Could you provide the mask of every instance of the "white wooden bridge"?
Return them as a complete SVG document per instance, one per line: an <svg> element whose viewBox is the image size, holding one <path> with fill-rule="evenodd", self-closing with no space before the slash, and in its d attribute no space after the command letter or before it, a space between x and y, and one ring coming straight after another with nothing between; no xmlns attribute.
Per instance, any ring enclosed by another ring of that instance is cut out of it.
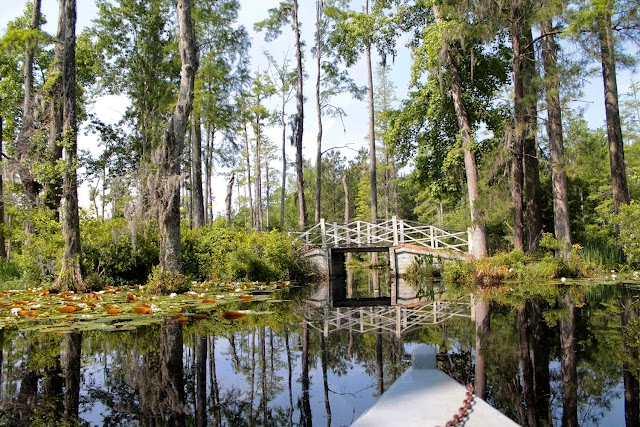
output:
<svg viewBox="0 0 640 427"><path fill-rule="evenodd" d="M461 232L453 232L434 226L403 220L394 216L389 220L373 223L358 220L344 224L336 222L328 222L323 219L307 231L303 232L292 233L297 239L304 242L305 246L326 248L337 247L387 247L405 245L414 245L436 250L446 250L459 253L467 253L471 250L467 231Z"/></svg>

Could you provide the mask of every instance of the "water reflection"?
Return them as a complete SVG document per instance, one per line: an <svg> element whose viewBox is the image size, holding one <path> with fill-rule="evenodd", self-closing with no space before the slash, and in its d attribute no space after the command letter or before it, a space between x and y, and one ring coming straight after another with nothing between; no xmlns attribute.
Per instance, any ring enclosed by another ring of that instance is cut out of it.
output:
<svg viewBox="0 0 640 427"><path fill-rule="evenodd" d="M541 287L537 295L498 292L475 296L472 322L469 298L455 304L444 301L413 307L375 307L333 308L321 302L326 290L291 301L250 303L253 314L231 322L218 317L184 324L167 319L163 324L119 332L87 331L64 335L3 330L0 370L0 425L219 426L341 426L348 425L371 405L407 368L406 354L420 341L437 347L441 367L464 383L474 382L477 393L521 425L638 425L638 348L640 341L637 289L609 286Z"/></svg>

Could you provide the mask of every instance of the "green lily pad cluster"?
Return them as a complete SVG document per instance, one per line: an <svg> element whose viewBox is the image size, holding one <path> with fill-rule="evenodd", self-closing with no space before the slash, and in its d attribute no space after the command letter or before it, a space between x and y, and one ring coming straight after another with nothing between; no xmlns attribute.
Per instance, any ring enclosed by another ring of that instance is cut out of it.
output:
<svg viewBox="0 0 640 427"><path fill-rule="evenodd" d="M289 282L229 282L221 284L193 282L190 290L184 293L159 296L148 293L144 286L109 287L100 291L82 293L66 292L57 293L46 288L33 288L25 290L0 292L0 328L17 328L22 331L31 331L65 333L76 331L102 330L107 331L124 331L133 330L137 327L169 321L184 323L218 316L226 320L238 319L251 312L251 305L257 302L274 302L279 300L281 292L289 288Z"/></svg>

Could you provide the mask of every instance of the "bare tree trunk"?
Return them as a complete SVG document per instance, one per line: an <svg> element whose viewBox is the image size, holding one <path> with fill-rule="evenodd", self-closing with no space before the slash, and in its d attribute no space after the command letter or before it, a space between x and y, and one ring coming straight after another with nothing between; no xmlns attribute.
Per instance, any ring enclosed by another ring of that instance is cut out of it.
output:
<svg viewBox="0 0 640 427"><path fill-rule="evenodd" d="M514 131L512 167L513 183L514 223L514 248L517 250L524 250L524 221L523 188L524 181L523 162L524 132L526 124L526 113L523 102L524 94L524 88L522 75L523 71L523 63L524 57L521 44L523 35L521 26L514 24L521 21L521 14L515 5L512 19L513 23L510 29L510 33L513 53L513 68L512 72L513 76L514 104Z"/></svg>
<svg viewBox="0 0 640 427"><path fill-rule="evenodd" d="M285 94L283 91L282 98L281 116L282 136L282 145L281 149L282 161L281 187L280 202L280 228L284 229L285 206L286 184L287 161L286 154L286 133L285 110Z"/></svg>
<svg viewBox="0 0 640 427"><path fill-rule="evenodd" d="M60 78L62 74L63 50L62 41L64 38L64 28L59 25L56 38L59 42L55 44L54 51L54 56L51 80L54 82L51 87L48 95L50 99L49 106L49 121L48 160L51 166L51 174L45 183L44 198L44 203L47 208L56 212L55 216L59 219L59 214L58 210L61 204L63 183L62 182L62 176L57 172L56 163L63 158L63 144L62 137L63 119L62 96L62 83ZM63 2L59 3L59 16L63 15Z"/></svg>
<svg viewBox="0 0 640 427"><path fill-rule="evenodd" d="M304 190L302 142L303 138L304 112L304 100L303 89L304 77L302 61L302 57L298 11L298 0L293 0L291 10L293 26L294 27L296 51L297 73L296 97L297 113L294 123L294 138L296 150L297 193L298 195L298 224L301 230L305 227L307 220L306 204L305 199Z"/></svg>
<svg viewBox="0 0 640 427"><path fill-rule="evenodd" d="M200 115L193 115L192 122L191 140L192 146L192 165L193 213L193 227L196 228L202 227L205 223L205 217L202 175L202 135L200 119Z"/></svg>
<svg viewBox="0 0 640 427"><path fill-rule="evenodd" d="M81 264L81 252L79 218L79 209L76 171L77 163L76 68L75 48L76 42L75 28L76 24L76 0L64 0L64 12L60 18L59 24L63 25L64 30L62 78L63 132L63 139L65 155L65 168L63 181L64 205L64 217L63 232L65 240L62 271L55 284L57 289L78 289L83 287Z"/></svg>
<svg viewBox="0 0 640 427"><path fill-rule="evenodd" d="M256 228L256 231L261 232L263 231L263 213L262 190L262 160L261 156L262 148L262 140L260 119L256 115L256 134L255 157L255 208L255 219L254 223ZM256 105L260 105L260 97Z"/></svg>
<svg viewBox="0 0 640 427"><path fill-rule="evenodd" d="M191 14L191 0L177 0L176 6L179 25L179 47L181 62L181 77L177 104L171 116L168 127L160 147L156 152L159 175L156 180L156 198L159 204L158 215L160 242L160 265L164 270L173 271L180 271L182 267L182 257L180 243L180 183L182 179L180 170L186 130L193 103L195 75L198 67L196 52L196 43Z"/></svg>
<svg viewBox="0 0 640 427"><path fill-rule="evenodd" d="M545 88L548 118L547 123L547 133L549 138L552 173L552 191L554 214L554 237L563 243L563 249L559 250L559 255L567 260L571 249L571 239L567 181L565 166L562 126L562 114L560 100L560 86L557 63L557 56L558 48L553 33L552 19L547 19L542 24L542 30L545 35L542 39L543 59L545 78Z"/></svg>
<svg viewBox="0 0 640 427"><path fill-rule="evenodd" d="M22 125L16 141L15 156L18 172L29 206L32 207L36 205L39 191L41 186L34 178L29 167L31 139L35 130L35 114L33 102L33 63L34 57L38 44L37 36L30 35L28 39L26 45L25 59L23 69L24 92ZM41 0L34 0L30 24L30 30L34 31L39 31L40 26L41 8ZM60 35L60 19L59 21L59 33ZM59 40L60 44L65 41ZM62 13L59 18L62 19Z"/></svg>
<svg viewBox="0 0 640 427"><path fill-rule="evenodd" d="M618 213L621 205L628 204L630 200L626 174L626 169L624 157L624 148L619 111L617 83L615 61L615 49L611 26L611 17L609 13L604 13L599 22L599 37L603 79L604 85L605 106L610 163L614 206L614 212Z"/></svg>
<svg viewBox="0 0 640 427"><path fill-rule="evenodd" d="M3 165L3 118L4 117L0 116L0 258L7 259L7 253L6 249L4 228L5 226L5 213L4 208L5 206L3 174L4 170Z"/></svg>
<svg viewBox="0 0 640 427"><path fill-rule="evenodd" d="M322 57L323 50L322 41L323 34L322 19L324 12L324 0L316 0L316 71L317 71L315 92L316 98L316 102L317 124L318 128L317 133L316 158L316 183L315 206L315 214L314 218L316 224L320 222L321 214L321 198L322 176L322 142L323 132L322 109L321 91Z"/></svg>
<svg viewBox="0 0 640 427"><path fill-rule="evenodd" d="M231 225L232 213L232 199L233 187L235 179L235 174L232 174L227 184L227 191L225 200L226 208L226 225L229 226Z"/></svg>
<svg viewBox="0 0 640 427"><path fill-rule="evenodd" d="M368 96L369 118L369 175L371 190L371 221L374 225L378 220L377 188L377 176L375 130L374 92L372 64L371 61L371 44L365 45L365 59L367 67ZM369 0L365 0L365 11L368 16L369 13Z"/></svg>
<svg viewBox="0 0 640 427"><path fill-rule="evenodd" d="M250 226L252 229L254 226L254 208L252 192L251 181L251 170L250 153L250 149L248 133L247 127L245 122L244 127L244 134L246 158L246 179L247 195L249 200Z"/></svg>
<svg viewBox="0 0 640 427"><path fill-rule="evenodd" d="M528 25L524 28L522 41L525 45L522 70L523 76L524 97L522 101L525 105L524 139L523 152L526 201L526 216L528 240L528 252L532 253L538 250L540 240L542 236L542 219L540 195L541 191L539 175L539 164L536 138L537 120L537 107L536 103L537 97L535 80L537 76L534 47L531 25Z"/></svg>
<svg viewBox="0 0 640 427"><path fill-rule="evenodd" d="M204 166L205 164L205 217L206 223L209 224L213 221L212 194L212 189L211 182L213 166L213 150L214 132L210 130L209 126L207 126L206 135L207 135L205 147Z"/></svg>

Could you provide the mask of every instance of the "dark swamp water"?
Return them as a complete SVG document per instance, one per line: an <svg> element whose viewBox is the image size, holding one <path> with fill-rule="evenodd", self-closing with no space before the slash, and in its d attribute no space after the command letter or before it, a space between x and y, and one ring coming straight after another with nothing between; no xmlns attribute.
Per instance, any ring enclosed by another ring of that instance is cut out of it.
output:
<svg viewBox="0 0 640 427"><path fill-rule="evenodd" d="M94 330L60 333L6 327L1 331L2 353L0 380L0 426L347 426L376 402L377 397L410 366L408 355L419 342L433 345L439 353L440 366L464 384L472 383L488 402L521 425L589 425L622 426L638 423L638 388L635 374L639 371L638 287L611 285L537 286L534 294L503 289L461 299L452 305L443 301L406 308L386 306L333 308L326 300L326 288L300 290L282 299L246 302L241 308L250 312L234 320L213 310L206 319L177 322L170 315L153 324L142 324L116 331ZM476 335L476 323L487 330ZM625 383L629 404L625 412ZM623 366L628 375L623 381Z"/></svg>

